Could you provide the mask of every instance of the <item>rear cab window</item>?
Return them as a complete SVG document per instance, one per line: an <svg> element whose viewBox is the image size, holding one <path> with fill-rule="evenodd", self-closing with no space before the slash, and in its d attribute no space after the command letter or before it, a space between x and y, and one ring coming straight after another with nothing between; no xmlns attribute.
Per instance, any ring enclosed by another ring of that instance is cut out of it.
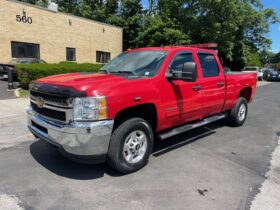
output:
<svg viewBox="0 0 280 210"><path fill-rule="evenodd" d="M219 69L217 61L214 55L214 54L204 52L200 53L199 51L198 56L201 65L202 73L203 77L214 77L219 76Z"/></svg>

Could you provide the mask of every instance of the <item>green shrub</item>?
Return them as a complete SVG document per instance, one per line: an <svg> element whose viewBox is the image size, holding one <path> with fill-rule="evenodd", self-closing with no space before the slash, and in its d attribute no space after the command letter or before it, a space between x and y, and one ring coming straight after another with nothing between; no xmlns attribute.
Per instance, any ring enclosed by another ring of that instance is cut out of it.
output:
<svg viewBox="0 0 280 210"><path fill-rule="evenodd" d="M63 61L59 62L59 64L77 64L77 62L73 61Z"/></svg>
<svg viewBox="0 0 280 210"><path fill-rule="evenodd" d="M68 63L64 63L62 64L24 64L16 65L16 68L17 74L21 87L25 89L28 89L29 85L30 82L40 78L52 75L67 73L78 72L94 72L98 71L101 67L103 65L97 64L78 64Z"/></svg>

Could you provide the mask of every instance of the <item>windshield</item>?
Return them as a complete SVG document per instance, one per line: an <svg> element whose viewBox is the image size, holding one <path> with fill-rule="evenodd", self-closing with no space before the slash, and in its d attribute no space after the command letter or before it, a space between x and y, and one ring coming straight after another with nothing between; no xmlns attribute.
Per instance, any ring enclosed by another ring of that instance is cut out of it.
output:
<svg viewBox="0 0 280 210"><path fill-rule="evenodd" d="M47 63L44 61L39 59L31 58L16 58L14 59L13 59L8 63L13 64L36 64Z"/></svg>
<svg viewBox="0 0 280 210"><path fill-rule="evenodd" d="M13 59L8 63L13 64L30 64L31 62L31 60L29 59Z"/></svg>
<svg viewBox="0 0 280 210"><path fill-rule="evenodd" d="M151 77L157 74L162 64L168 53L167 51L157 51L152 50L148 51L136 51L126 52L122 53L100 69L102 71L106 71L107 73L126 74L130 74L134 76L140 76Z"/></svg>

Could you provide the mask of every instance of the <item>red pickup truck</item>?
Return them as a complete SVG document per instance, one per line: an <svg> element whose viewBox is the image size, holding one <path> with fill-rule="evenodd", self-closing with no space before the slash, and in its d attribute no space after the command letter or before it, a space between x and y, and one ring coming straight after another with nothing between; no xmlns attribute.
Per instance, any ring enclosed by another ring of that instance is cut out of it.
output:
<svg viewBox="0 0 280 210"><path fill-rule="evenodd" d="M101 162L107 161L113 168L123 173L131 173L146 165L153 148L153 143L156 138L165 139L178 134L221 119L234 126L241 126L246 119L248 108L247 104L252 101L256 88L256 73L224 73L223 68L214 50L196 48L192 47L178 46L174 47L159 47L135 49L126 51L101 68L98 73L73 73L51 76L37 80L30 85L31 106L27 108L28 126L31 132L38 138L42 139L59 148L64 155L76 161Z"/></svg>

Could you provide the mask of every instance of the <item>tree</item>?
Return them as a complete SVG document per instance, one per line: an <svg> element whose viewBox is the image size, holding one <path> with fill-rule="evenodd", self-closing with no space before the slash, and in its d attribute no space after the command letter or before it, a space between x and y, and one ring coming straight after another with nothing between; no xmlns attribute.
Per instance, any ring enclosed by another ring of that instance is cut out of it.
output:
<svg viewBox="0 0 280 210"><path fill-rule="evenodd" d="M190 39L188 35L184 34L172 21L168 19L164 20L159 16L157 15L153 17L146 17L146 23L144 28L142 32L140 33L139 38L139 45L142 46L157 46L176 45L181 45L188 44L190 43Z"/></svg>
<svg viewBox="0 0 280 210"><path fill-rule="evenodd" d="M274 63L274 59L276 55L274 55L276 54L268 50L263 50L259 53L260 57L260 60L262 64L267 64Z"/></svg>
<svg viewBox="0 0 280 210"><path fill-rule="evenodd" d="M19 1L27 3L32 4L43 7L47 7L48 6L48 2L50 1L46 0L19 0Z"/></svg>
<svg viewBox="0 0 280 210"><path fill-rule="evenodd" d="M246 66L256 66L261 67L262 65L262 63L261 63L259 54L255 52L249 52L249 56L248 54L247 59Z"/></svg>
<svg viewBox="0 0 280 210"><path fill-rule="evenodd" d="M239 68L243 67L247 62L248 56L250 56L250 51L256 52L262 49L266 49L270 46L271 42L266 36L269 30L269 24L278 21L274 9L264 9L259 0L222 0L218 1L212 0L175 0L171 1L167 0L159 0L158 5L158 11L161 17L168 17L182 29L182 32L190 36L192 43L200 43L215 42L219 43L219 51L228 66Z"/></svg>
<svg viewBox="0 0 280 210"><path fill-rule="evenodd" d="M280 61L280 52L277 52L279 53L275 54L272 60L272 63L279 63Z"/></svg>
<svg viewBox="0 0 280 210"><path fill-rule="evenodd" d="M120 25L118 26L123 27L123 36L124 38L123 43L124 49L139 47L138 39L139 41L139 33L142 31L143 27L143 20L142 5L140 0L122 0L120 6L120 10L118 16L121 20L122 21L119 21Z"/></svg>
<svg viewBox="0 0 280 210"><path fill-rule="evenodd" d="M123 45L125 49L137 47L197 43L217 42L219 45L218 50L226 65L234 69L239 69L256 59L256 55L259 54L259 60L264 64L267 58L262 52L268 52L272 41L266 36L269 31L269 25L279 21L274 9L265 9L259 0L157 0L149 0L149 6L148 10L143 10L141 0L54 0L59 5L59 11L70 13L87 18L119 26L123 28ZM47 0L21 0L30 3L40 5L46 4Z"/></svg>
<svg viewBox="0 0 280 210"><path fill-rule="evenodd" d="M65 12L67 13L76 14L80 15L79 10L79 8L80 0L66 0L68 1L62 0L55 0L54 2L58 4L59 11Z"/></svg>

